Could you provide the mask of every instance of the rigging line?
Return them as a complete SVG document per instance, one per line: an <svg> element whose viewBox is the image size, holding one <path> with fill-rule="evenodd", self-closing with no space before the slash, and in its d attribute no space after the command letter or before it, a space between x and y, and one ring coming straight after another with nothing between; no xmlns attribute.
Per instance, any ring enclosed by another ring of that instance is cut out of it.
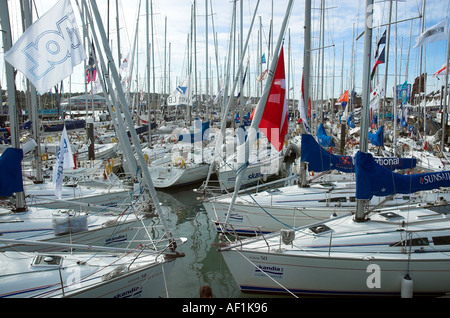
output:
<svg viewBox="0 0 450 318"><path fill-rule="evenodd" d="M287 224L281 221L274 216L260 205L254 198L245 186L244 184L243 186L249 196L257 206L261 208L265 213L276 221L287 227L292 229L294 227L292 226Z"/></svg>

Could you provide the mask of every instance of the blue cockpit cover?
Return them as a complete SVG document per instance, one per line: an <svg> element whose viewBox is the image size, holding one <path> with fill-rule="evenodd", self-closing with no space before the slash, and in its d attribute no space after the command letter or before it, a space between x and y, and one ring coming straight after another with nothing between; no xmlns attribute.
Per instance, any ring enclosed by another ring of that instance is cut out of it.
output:
<svg viewBox="0 0 450 318"><path fill-rule="evenodd" d="M0 159L0 196L10 196L14 193L23 192L23 184L22 175L21 162L23 158L23 153L22 149L12 148L7 148L1 156Z"/></svg>
<svg viewBox="0 0 450 318"><path fill-rule="evenodd" d="M309 163L308 166L309 171L321 172L331 170L336 170L348 173L354 172L353 158L349 156L344 156L334 155L330 153L321 147L317 142L312 135L306 134L302 134L301 149L301 161Z"/></svg>
<svg viewBox="0 0 450 318"><path fill-rule="evenodd" d="M405 194L414 193L419 191L436 189L442 187L450 187L450 171L446 171L431 173L412 174L406 175L396 173L376 163L374 157L369 153L358 152L355 157L356 181L356 199L370 199L374 196L388 196L392 194Z"/></svg>
<svg viewBox="0 0 450 318"><path fill-rule="evenodd" d="M301 149L301 162L308 162L308 167L309 171L322 172L322 171L337 170L346 173L355 173L354 158L347 156L335 155L328 152L319 145L312 135L306 134L302 134ZM411 169L415 167L417 163L417 158L390 158L378 157L373 159L380 165L390 170L403 169Z"/></svg>

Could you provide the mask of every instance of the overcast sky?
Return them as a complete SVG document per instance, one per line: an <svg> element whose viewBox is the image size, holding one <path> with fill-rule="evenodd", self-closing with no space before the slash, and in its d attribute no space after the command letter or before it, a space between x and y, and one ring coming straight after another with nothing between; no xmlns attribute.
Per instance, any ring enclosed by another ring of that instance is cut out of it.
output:
<svg viewBox="0 0 450 318"><path fill-rule="evenodd" d="M324 97L331 96L334 82L334 96L340 95L341 91L350 88L351 55L353 34L359 35L364 29L363 21L365 0L325 0L325 40ZM155 54L156 92L163 92L164 52L168 52L170 42L170 87L167 79L167 92L171 92L187 74L187 37L190 32L191 10L195 0L153 0L154 50ZM217 93L217 72L213 30L217 33L219 70L219 76L223 76L227 54L233 2L225 0L208 0L208 46L210 80L213 96ZM390 45L388 83L392 83L395 72L395 35L397 31L397 72L404 82L408 63L408 81L412 82L419 72L420 49L414 49L415 39L421 32L421 19L412 19L398 24L398 28L392 27ZM273 15L274 44L276 42L287 5L288 0L261 0L259 6L246 57L250 57L250 72L251 94L256 95L255 82L259 73L257 43L261 20L262 28L263 46L267 58L270 22ZM290 34L291 77L290 84L297 99L301 80L303 56L304 1L296 0L288 24L289 33L285 35L285 58L287 62L289 35ZM139 0L119 0L120 50L123 58L131 51L138 14ZM203 92L206 72L206 59L205 0L196 0L197 75ZM142 0L140 12L138 61L139 91L147 91L145 76L146 76L146 10L147 0ZM425 60L422 70L432 74L445 63L447 40L426 45ZM447 18L449 11L449 0L427 0L425 11L426 29ZM398 2L398 9L393 5L392 22L418 17L422 10L424 0L407 0ZM110 28L111 46L115 60L117 56L116 0L96 0L106 28L107 3L110 2ZM379 26L387 23L389 16L389 1L375 1L374 10L374 25ZM313 35L312 49L319 47L319 20L321 0L312 0ZM245 42L257 0L243 0L243 37ZM356 76L355 81L356 89L360 94L363 44L364 36L355 45ZM13 30L13 40L17 39L22 32L18 23L17 0L9 0ZM81 64L72 75L72 91L84 91L84 70ZM39 16L49 10L58 0L35 0L35 7ZM5 86L3 50L0 50L0 58L1 84ZM318 67L317 55L319 51L315 50L312 59L313 65L312 76L316 76ZM386 26L382 26L373 30L373 41L374 45ZM241 2L237 1L237 31L240 32L240 12ZM432 78L426 90L434 90L440 82ZM75 1L71 0L76 16L79 12ZM379 67L380 77L385 73L385 65ZM133 79L133 90L136 90L136 75ZM344 64L342 69L342 56L344 52ZM165 47L165 34L167 34L167 44ZM165 30L165 19L167 19L167 30ZM411 38L411 50L408 49ZM68 85L64 84L66 93ZM81 33L81 21L79 27Z"/></svg>

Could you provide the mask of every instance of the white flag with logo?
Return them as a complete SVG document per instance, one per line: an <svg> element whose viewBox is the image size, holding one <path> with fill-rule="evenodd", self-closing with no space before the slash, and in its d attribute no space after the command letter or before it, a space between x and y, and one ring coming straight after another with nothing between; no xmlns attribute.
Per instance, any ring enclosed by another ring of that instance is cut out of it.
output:
<svg viewBox="0 0 450 318"><path fill-rule="evenodd" d="M69 0L60 0L57 4L39 19L30 26L16 42L9 51L5 53L5 60L25 75L37 89L40 94L44 94L58 83L68 76L72 74L74 67L87 58L83 47L72 7Z"/></svg>
<svg viewBox="0 0 450 318"><path fill-rule="evenodd" d="M169 95L169 96L167 100L167 105L171 106L186 105L190 105L191 103L190 75Z"/></svg>
<svg viewBox="0 0 450 318"><path fill-rule="evenodd" d="M447 26L447 20L445 20L441 22L426 30L426 31L416 38L416 44L414 48L433 42L443 40L447 40L448 33Z"/></svg>
<svg viewBox="0 0 450 318"><path fill-rule="evenodd" d="M67 133L65 126L64 126L59 147L55 164L53 171L53 181L55 193L55 197L61 198L62 191L63 177L63 170L74 167L74 161L72 151Z"/></svg>

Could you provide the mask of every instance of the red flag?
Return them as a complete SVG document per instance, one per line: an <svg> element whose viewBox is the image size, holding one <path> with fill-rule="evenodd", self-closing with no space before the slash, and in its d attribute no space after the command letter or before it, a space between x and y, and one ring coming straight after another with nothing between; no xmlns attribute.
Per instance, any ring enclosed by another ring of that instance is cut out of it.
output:
<svg viewBox="0 0 450 318"><path fill-rule="evenodd" d="M266 104L259 127L263 132L274 147L279 151L282 149L288 129L287 104L284 60L283 47L282 47L272 83Z"/></svg>

